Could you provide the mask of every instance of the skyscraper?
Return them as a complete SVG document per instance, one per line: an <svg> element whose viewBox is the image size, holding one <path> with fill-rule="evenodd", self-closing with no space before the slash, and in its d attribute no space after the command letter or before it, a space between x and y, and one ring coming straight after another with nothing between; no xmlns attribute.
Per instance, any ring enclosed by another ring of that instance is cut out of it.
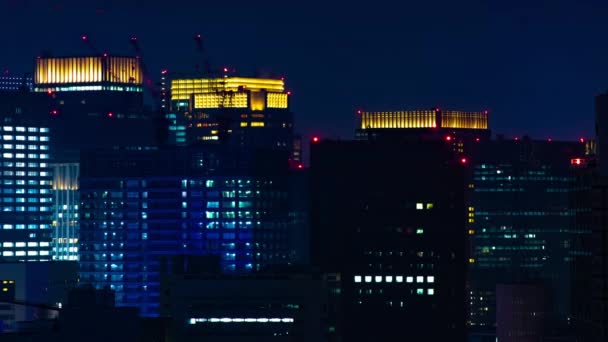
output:
<svg viewBox="0 0 608 342"><path fill-rule="evenodd" d="M465 340L465 224L466 218L465 195L467 161L457 156L443 141L396 144L384 141L326 141L314 138L311 148L311 189L312 263L326 273L337 273L342 285L338 289L340 319L337 325L344 341L414 341Z"/></svg>
<svg viewBox="0 0 608 342"><path fill-rule="evenodd" d="M570 294L572 281L570 273L573 259L585 251L578 250L573 244L578 235L586 233L572 228L573 214L569 197L575 186L575 179L571 171L571 164L578 162L585 152L585 144L580 142L534 141L528 138L514 140L499 139L476 145L471 158L473 168L470 183L471 192L468 219L468 233L470 237L469 322L473 327L473 331L492 331L496 323L496 285L531 281L545 283L549 297L547 311L551 313L546 318L552 320L551 327L566 325L568 317L571 313Z"/></svg>
<svg viewBox="0 0 608 342"><path fill-rule="evenodd" d="M245 152L222 146L208 146L203 148L147 149L92 151L83 156L80 181L81 215L80 252L81 282L94 284L98 288L109 286L116 291L116 298L118 305L138 307L143 316L156 316L159 311L160 257L171 255L219 255L222 272L228 273L246 273L262 269L269 265L292 263L294 258L294 252L290 245L291 225L287 156L285 152Z"/></svg>
<svg viewBox="0 0 608 342"><path fill-rule="evenodd" d="M2 249L2 261L46 261L51 260L51 241L53 236L52 223L52 171L50 165L50 135L49 128L29 125L16 125L4 124L1 128L2 132L0 138L1 175L2 209L0 215L0 224L3 228L0 232L0 241Z"/></svg>
<svg viewBox="0 0 608 342"><path fill-rule="evenodd" d="M286 91L283 79L235 77L226 76L217 78L175 78L171 80L171 110L167 112L171 124L168 130L176 130L174 144L184 144L180 131L185 131L186 144L210 144L220 143L245 149L268 148L292 152L294 143L293 128L293 116L289 104L290 92Z"/></svg>

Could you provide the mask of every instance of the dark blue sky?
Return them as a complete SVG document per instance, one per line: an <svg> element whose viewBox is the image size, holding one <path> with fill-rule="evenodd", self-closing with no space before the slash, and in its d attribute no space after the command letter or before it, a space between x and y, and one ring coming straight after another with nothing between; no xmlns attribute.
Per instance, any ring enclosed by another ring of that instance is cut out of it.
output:
<svg viewBox="0 0 608 342"><path fill-rule="evenodd" d="M382 110L438 107L471 110L489 109L491 116L491 125L495 133L569 139L591 135L593 130L593 96L608 89L608 2L604 0L488 1L421 0L417 1L237 1L173 0L169 1L91 0L0 0L0 20L4 33L0 37L0 67L20 72L31 70L31 59L45 49L57 55L82 54L90 51L78 39L83 34L89 35L100 50L116 53L132 53L128 41L131 35L138 36L149 71L157 73L163 68L179 71L193 71L197 58L193 35L198 32L205 36L211 62L216 66L229 65L242 73L269 72L284 76L291 91L298 130L304 133L349 138L353 135L355 109Z"/></svg>

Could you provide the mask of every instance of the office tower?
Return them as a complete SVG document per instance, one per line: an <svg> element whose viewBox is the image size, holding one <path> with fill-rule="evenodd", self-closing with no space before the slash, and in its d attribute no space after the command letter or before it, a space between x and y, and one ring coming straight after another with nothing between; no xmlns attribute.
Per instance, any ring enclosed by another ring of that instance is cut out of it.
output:
<svg viewBox="0 0 608 342"><path fill-rule="evenodd" d="M0 232L0 242L2 246L2 261L47 261L51 259L52 221L52 171L50 167L50 133L47 127L24 125L12 125L4 124L1 128L2 132L0 136L0 156L2 160L1 168L2 208L0 216L0 224L3 228Z"/></svg>
<svg viewBox="0 0 608 342"><path fill-rule="evenodd" d="M77 162L81 149L146 144L156 144L157 134L155 126L157 122L155 113L145 109L143 102L143 73L141 63L138 57L104 56L66 57L40 57L35 60L34 77L34 91L44 97L41 101L50 101L51 105L48 111L37 113L37 119L46 121L55 135L54 144L56 153L55 158L57 162Z"/></svg>
<svg viewBox="0 0 608 342"><path fill-rule="evenodd" d="M545 326L547 319L547 292L543 284L531 283L514 283L512 284L498 284L496 288L497 308L497 332L496 340L508 342L515 341L541 341L545 340Z"/></svg>
<svg viewBox="0 0 608 342"><path fill-rule="evenodd" d="M376 141L327 141L313 138L311 149L311 188L312 264L328 274L335 273L340 280L341 286L337 288L340 314L338 335L345 341L414 341L465 340L465 240L466 236L465 169L469 167L467 158L458 157L445 142L413 142L406 144Z"/></svg>
<svg viewBox="0 0 608 342"><path fill-rule="evenodd" d="M268 148L292 152L293 138L293 114L290 109L289 100L291 93L285 90L284 80L280 79L236 77L225 77L216 78L172 78L171 83L171 109L167 114L175 114L177 127L186 127L186 144L212 144L221 143L245 149ZM183 142L176 133L175 145Z"/></svg>
<svg viewBox="0 0 608 342"><path fill-rule="evenodd" d="M53 176L53 202L57 204L54 207L54 219L53 223L54 235L52 244L53 250L52 256L54 260L78 260L78 242L79 220L78 216L79 198L78 176L79 174L79 163L58 163L52 164Z"/></svg>
<svg viewBox="0 0 608 342"><path fill-rule="evenodd" d="M444 110L437 108L426 110L384 111L357 111L357 125L355 136L357 140L380 140L391 141L395 143L413 141L444 140L452 146L453 151L460 153L466 153L471 145L489 139L490 135L487 111L475 112Z"/></svg>
<svg viewBox="0 0 608 342"><path fill-rule="evenodd" d="M467 227L470 239L469 282L469 322L474 332L492 332L497 323L496 302L496 284L533 281L546 283L551 323L546 326L556 328L566 326L568 317L571 313L570 299L572 262L576 256L586 252L577 248L573 243L585 230L573 229L572 222L574 218L571 206L571 193L575 186L575 179L570 167L579 163L585 152L585 144L580 142L537 141L526 138L515 140L497 140L475 145L471 160L473 166L470 184L471 191ZM558 331L547 331L546 334L564 334Z"/></svg>
<svg viewBox="0 0 608 342"><path fill-rule="evenodd" d="M83 152L80 182L80 246L81 281L101 288L108 285L115 290L117 305L138 307L142 316L156 316L159 312L159 257L178 254L199 255L215 254L220 256L221 270L226 273L245 273L264 269L267 265L291 263L294 252L289 245L291 236L290 223L288 164L285 152L258 152L250 153L221 146L163 149L149 148Z"/></svg>
<svg viewBox="0 0 608 342"><path fill-rule="evenodd" d="M17 91L22 90L31 91L33 87L32 81L32 77L26 75L21 77L17 76L8 75L0 75L0 91Z"/></svg>

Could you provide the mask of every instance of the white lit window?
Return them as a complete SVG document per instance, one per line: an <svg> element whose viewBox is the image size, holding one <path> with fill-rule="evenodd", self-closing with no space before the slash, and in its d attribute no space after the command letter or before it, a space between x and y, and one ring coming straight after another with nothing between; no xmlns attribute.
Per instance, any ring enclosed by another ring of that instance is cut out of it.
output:
<svg viewBox="0 0 608 342"><path fill-rule="evenodd" d="M396 276L395 279L395 281L399 283L403 282L403 276Z"/></svg>
<svg viewBox="0 0 608 342"><path fill-rule="evenodd" d="M13 147L13 145L11 144L3 144L3 148L6 149L12 149Z"/></svg>
<svg viewBox="0 0 608 342"><path fill-rule="evenodd" d="M24 242L18 242L14 245L16 245L16 247L25 247L26 245L26 243Z"/></svg>
<svg viewBox="0 0 608 342"><path fill-rule="evenodd" d="M13 127L11 126L5 126L3 127L4 131L13 131Z"/></svg>
<svg viewBox="0 0 608 342"><path fill-rule="evenodd" d="M49 149L48 145L41 145L40 148L40 150L47 150Z"/></svg>
<svg viewBox="0 0 608 342"><path fill-rule="evenodd" d="M375 276L375 282L378 283L382 282L382 278L384 277L381 276Z"/></svg>
<svg viewBox="0 0 608 342"><path fill-rule="evenodd" d="M16 158L25 158L25 154L21 153L17 153L16 156Z"/></svg>
<svg viewBox="0 0 608 342"><path fill-rule="evenodd" d="M424 277L422 276L417 276L416 278L416 282L419 283L423 283L424 281Z"/></svg>
<svg viewBox="0 0 608 342"><path fill-rule="evenodd" d="M386 282L389 283L393 282L393 276L386 276L385 279Z"/></svg>
<svg viewBox="0 0 608 342"><path fill-rule="evenodd" d="M428 290L427 288L427 294L430 295L434 295L434 290L433 288L429 288Z"/></svg>
<svg viewBox="0 0 608 342"><path fill-rule="evenodd" d="M40 128L40 132L42 133L46 133L49 132L49 128Z"/></svg>
<svg viewBox="0 0 608 342"><path fill-rule="evenodd" d="M49 159L49 154L40 154L40 159Z"/></svg>
<svg viewBox="0 0 608 342"><path fill-rule="evenodd" d="M3 158L13 158L13 154L11 153L3 153Z"/></svg>
<svg viewBox="0 0 608 342"><path fill-rule="evenodd" d="M28 139L26 140L31 141L38 141L38 137L36 136L28 136Z"/></svg>
<svg viewBox="0 0 608 342"><path fill-rule="evenodd" d="M16 136L15 139L19 141L24 141L26 140L25 136Z"/></svg>
<svg viewBox="0 0 608 342"><path fill-rule="evenodd" d="M422 203L416 203L416 209L419 210L423 210L424 208L424 204Z"/></svg>
<svg viewBox="0 0 608 342"><path fill-rule="evenodd" d="M3 135L3 140L13 140L13 136L11 135Z"/></svg>
<svg viewBox="0 0 608 342"><path fill-rule="evenodd" d="M434 276L427 276L427 282L430 283L434 283Z"/></svg>
<svg viewBox="0 0 608 342"><path fill-rule="evenodd" d="M28 132L38 132L38 128L34 127L28 127Z"/></svg>
<svg viewBox="0 0 608 342"><path fill-rule="evenodd" d="M2 244L4 248L8 247L12 247L15 245L11 242L5 242Z"/></svg>
<svg viewBox="0 0 608 342"><path fill-rule="evenodd" d="M3 251L2 255L5 256L14 256L14 253L11 251Z"/></svg>
<svg viewBox="0 0 608 342"><path fill-rule="evenodd" d="M16 251L16 256L24 256L26 255L25 251Z"/></svg>
<svg viewBox="0 0 608 342"><path fill-rule="evenodd" d="M40 242L40 247L47 247L49 246L49 242Z"/></svg>
<svg viewBox="0 0 608 342"><path fill-rule="evenodd" d="M11 224L3 224L3 229L13 229L13 225ZM10 247L12 246L12 242L11 244L10 242L11 246L7 246ZM6 244L4 247L7 247Z"/></svg>
<svg viewBox="0 0 608 342"><path fill-rule="evenodd" d="M40 255L44 256L49 255L49 251L40 251Z"/></svg>
<svg viewBox="0 0 608 342"><path fill-rule="evenodd" d="M412 276L408 276L407 278L406 276L406 282L409 283L413 283L413 278Z"/></svg>
<svg viewBox="0 0 608 342"><path fill-rule="evenodd" d="M25 132L25 127L16 127L16 131L19 132Z"/></svg>
<svg viewBox="0 0 608 342"><path fill-rule="evenodd" d="M365 276L364 278L366 283L368 283L372 282L372 276Z"/></svg>
<svg viewBox="0 0 608 342"><path fill-rule="evenodd" d="M354 282L359 283L362 281L362 277L360 276L354 276Z"/></svg>
<svg viewBox="0 0 608 342"><path fill-rule="evenodd" d="M42 171L44 172L40 172L40 176L43 177L45 177L49 175L49 172L48 172Z"/></svg>
<svg viewBox="0 0 608 342"><path fill-rule="evenodd" d="M40 139L40 141L49 141L49 137L47 136L41 136Z"/></svg>
<svg viewBox="0 0 608 342"><path fill-rule="evenodd" d="M38 146L36 145L28 145L28 150L37 150L38 148Z"/></svg>
<svg viewBox="0 0 608 342"><path fill-rule="evenodd" d="M15 148L19 150L21 150L25 149L25 145L23 144L19 144L15 145Z"/></svg>
<svg viewBox="0 0 608 342"><path fill-rule="evenodd" d="M38 254L38 252L36 251L28 251L27 254L29 256L37 256Z"/></svg>
<svg viewBox="0 0 608 342"><path fill-rule="evenodd" d="M36 242L28 242L27 245L29 247L37 247L38 245L38 243Z"/></svg>

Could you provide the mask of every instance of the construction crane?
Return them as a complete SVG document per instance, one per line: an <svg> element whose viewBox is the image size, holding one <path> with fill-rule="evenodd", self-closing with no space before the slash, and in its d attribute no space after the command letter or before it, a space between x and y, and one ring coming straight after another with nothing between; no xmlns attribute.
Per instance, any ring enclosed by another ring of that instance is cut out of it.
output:
<svg viewBox="0 0 608 342"><path fill-rule="evenodd" d="M159 97L159 95L152 83L147 67L144 62L142 56L142 50L139 44L137 37L133 36L130 39L130 43L136 53L136 57L139 61L142 70L143 78L143 84L149 95L156 101ZM134 69L137 66L133 66Z"/></svg>

